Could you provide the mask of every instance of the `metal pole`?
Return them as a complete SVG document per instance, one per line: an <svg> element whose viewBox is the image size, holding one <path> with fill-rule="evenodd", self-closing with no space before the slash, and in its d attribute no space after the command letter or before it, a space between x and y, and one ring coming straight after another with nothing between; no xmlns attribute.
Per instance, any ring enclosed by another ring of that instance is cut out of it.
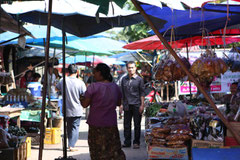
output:
<svg viewBox="0 0 240 160"><path fill-rule="evenodd" d="M63 105L64 125L64 132L63 149L63 159L67 159L67 131L66 114L66 80L65 63L66 65L65 60L65 37L66 35L64 26L64 22L63 21L62 28L62 51L63 55L62 53L63 63L63 94L62 92L63 96L63 102L62 106Z"/></svg>
<svg viewBox="0 0 240 160"><path fill-rule="evenodd" d="M172 48L160 33L148 16L137 2L136 0L132 0L132 1L135 6L140 12L144 17L153 30L164 45L166 47L176 60L181 66L188 76L195 84L203 95L204 95L206 99L210 104L213 108L218 116L230 131L236 139L239 144L240 142L240 137L238 133L232 126L225 118L222 114L218 109L215 104L207 93L197 80L195 79L191 73L190 73L185 65Z"/></svg>
<svg viewBox="0 0 240 160"><path fill-rule="evenodd" d="M41 115L40 132L40 142L39 155L38 159L41 160L42 160L44 144L44 138L45 128L44 124L45 114L46 96L47 86L47 72L48 68L49 52L50 35L51 29L51 23L52 5L52 0L49 0L48 17L47 34L47 41L45 49L45 63L44 78L43 91L42 104Z"/></svg>

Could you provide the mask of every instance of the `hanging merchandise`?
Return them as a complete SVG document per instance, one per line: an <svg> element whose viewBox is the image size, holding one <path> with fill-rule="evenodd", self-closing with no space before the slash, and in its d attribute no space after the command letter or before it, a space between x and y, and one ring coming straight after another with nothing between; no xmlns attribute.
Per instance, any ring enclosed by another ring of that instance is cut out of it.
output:
<svg viewBox="0 0 240 160"><path fill-rule="evenodd" d="M198 79L200 83L204 82L209 81L211 82L215 76L219 76L227 71L228 67L224 61L216 56L216 53L214 53L208 50L206 50L206 52L199 58L193 63L190 70L194 76Z"/></svg>
<svg viewBox="0 0 240 160"><path fill-rule="evenodd" d="M155 79L161 81L169 81L167 82L173 81L180 80L187 76L186 75L186 74L181 67L174 58L173 58L169 56L167 58L160 60L160 62L156 64L153 68L153 72L155 73ZM190 64L188 60L184 57L181 57L182 60L185 65L189 70L190 68Z"/></svg>
<svg viewBox="0 0 240 160"><path fill-rule="evenodd" d="M225 58L223 59L225 62L229 67L230 71L235 72L240 72L240 53L238 52L232 52L234 53L230 53L228 56L228 58Z"/></svg>

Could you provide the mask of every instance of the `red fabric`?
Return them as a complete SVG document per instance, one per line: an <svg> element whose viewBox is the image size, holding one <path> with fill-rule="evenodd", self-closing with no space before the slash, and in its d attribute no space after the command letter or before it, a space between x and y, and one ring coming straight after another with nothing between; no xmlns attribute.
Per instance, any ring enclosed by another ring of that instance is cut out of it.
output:
<svg viewBox="0 0 240 160"><path fill-rule="evenodd" d="M176 41L173 41L171 44L169 41L169 43L172 47L173 48L182 48L186 47L186 44L188 44L188 46L192 46L199 45L203 46L208 45L223 45L225 40L225 44L227 44L240 41L240 37L229 36L227 37L226 35L225 39L220 36L214 36L206 37L202 38L202 36L196 36L194 37L188 38ZM165 47L156 35L150 37L133 42L126 45L123 48L135 50L136 49L148 50L161 49L166 49Z"/></svg>
<svg viewBox="0 0 240 160"><path fill-rule="evenodd" d="M26 78L24 77L22 77L20 81L20 88L27 88L26 83Z"/></svg>
<svg viewBox="0 0 240 160"><path fill-rule="evenodd" d="M234 35L240 35L240 29L226 29L225 34L225 35L229 36ZM214 31L209 34L210 36L217 35L224 35L224 29L219 29L221 30Z"/></svg>

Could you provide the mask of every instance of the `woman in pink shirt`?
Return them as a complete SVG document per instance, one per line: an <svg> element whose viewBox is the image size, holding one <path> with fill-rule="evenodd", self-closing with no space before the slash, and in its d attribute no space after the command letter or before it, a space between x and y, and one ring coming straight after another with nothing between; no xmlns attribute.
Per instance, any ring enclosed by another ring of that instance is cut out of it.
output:
<svg viewBox="0 0 240 160"><path fill-rule="evenodd" d="M121 105L121 97L122 97L120 89L116 84L112 82L112 77L110 73L110 69L105 63L101 63L96 66L93 72L95 78L97 82L91 84L88 87L83 100L82 101L82 106L85 108L90 105L90 111L87 122L89 126L88 141L91 159L94 160L126 160L125 155L121 148L121 144L117 124L117 118L116 107Z"/></svg>

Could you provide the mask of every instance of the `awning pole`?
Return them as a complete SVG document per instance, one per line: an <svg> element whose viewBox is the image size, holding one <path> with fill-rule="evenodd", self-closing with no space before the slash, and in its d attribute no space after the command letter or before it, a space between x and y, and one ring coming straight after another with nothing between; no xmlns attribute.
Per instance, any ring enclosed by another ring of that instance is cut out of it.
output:
<svg viewBox="0 0 240 160"><path fill-rule="evenodd" d="M46 100L47 82L48 76L47 76L49 56L49 46L50 40L51 24L52 6L52 0L49 0L48 17L47 34L47 41L45 49L45 63L44 78L43 91L42 104L41 115L40 132L40 142L39 155L38 159L41 160L42 160L44 144L44 140L45 126L44 127L45 112Z"/></svg>
<svg viewBox="0 0 240 160"><path fill-rule="evenodd" d="M144 17L153 30L164 45L166 47L176 60L181 66L184 71L185 71L188 76L194 83L198 88L203 95L213 108L218 116L230 131L236 139L239 144L240 142L240 137L238 133L232 126L225 118L222 114L218 109L215 104L207 93L197 80L195 79L191 73L190 73L185 65L172 48L160 33L148 16L137 2L136 0L131 0L135 6L140 12Z"/></svg>
<svg viewBox="0 0 240 160"><path fill-rule="evenodd" d="M62 53L63 63L63 94L62 92L63 98L63 114L64 118L63 120L64 124L63 128L64 126L63 145L63 159L67 159L67 131L66 114L66 74L65 67L66 69L65 64L66 66L65 57L66 59L65 54L65 37L66 35L64 26L64 22L63 20L62 33L62 51L63 55Z"/></svg>

